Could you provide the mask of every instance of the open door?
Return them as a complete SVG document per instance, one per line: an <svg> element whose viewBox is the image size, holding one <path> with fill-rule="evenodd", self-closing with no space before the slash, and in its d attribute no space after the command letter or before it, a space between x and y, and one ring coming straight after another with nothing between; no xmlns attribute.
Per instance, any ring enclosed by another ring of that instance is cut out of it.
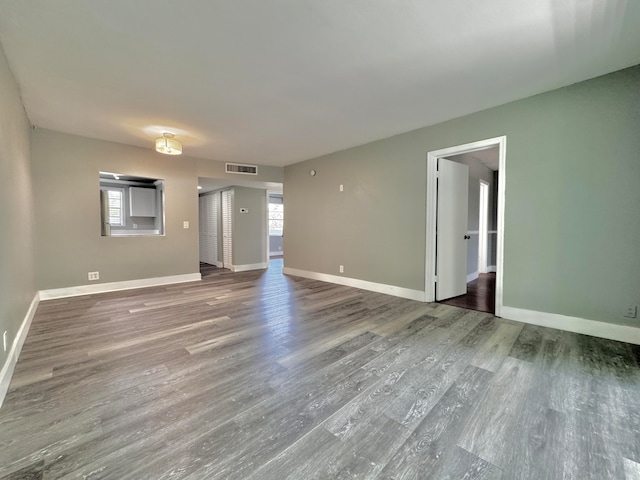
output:
<svg viewBox="0 0 640 480"><path fill-rule="evenodd" d="M438 241L438 229L446 229L446 224L438 225L445 214L440 212L438 198L438 182L443 181L442 191L451 190L451 186L445 186L449 181L445 173L439 179L438 164L439 159L498 147L498 189L496 198L497 210L495 266L496 270L495 297L495 316L500 317L502 312L503 304L503 285L504 225L506 170L506 154L507 136L501 136L427 152L426 231L425 254L425 284L424 299L428 302L435 302L438 288L445 290L444 286L448 283L446 269L441 263L446 262L444 257L439 258L442 249L447 247L445 241ZM458 295L453 288L451 292L443 292L437 296L440 300L450 295ZM466 249L461 248L461 255L465 255ZM441 276L442 282L437 281Z"/></svg>
<svg viewBox="0 0 640 480"><path fill-rule="evenodd" d="M467 274L467 247L468 199L468 181L469 171L468 166L445 159L439 157L438 162L436 257L436 297L438 301L457 296L466 294L467 288L466 278Z"/></svg>
<svg viewBox="0 0 640 480"><path fill-rule="evenodd" d="M233 231L232 221L233 203L233 190L226 190L222 192L222 223L223 245L223 268L233 269L233 256L232 249L233 243L232 239Z"/></svg>
<svg viewBox="0 0 640 480"><path fill-rule="evenodd" d="M218 225L220 194L216 192L212 194L207 194L199 197L199 230L200 252L200 262L206 263L210 265L220 266L218 259Z"/></svg>

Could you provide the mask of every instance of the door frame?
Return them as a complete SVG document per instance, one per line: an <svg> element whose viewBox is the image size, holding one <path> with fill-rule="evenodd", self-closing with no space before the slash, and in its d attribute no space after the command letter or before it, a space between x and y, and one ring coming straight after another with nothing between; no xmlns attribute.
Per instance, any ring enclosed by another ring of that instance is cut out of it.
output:
<svg viewBox="0 0 640 480"><path fill-rule="evenodd" d="M435 302L436 262L437 194L437 162L438 158L468 153L493 147L498 145L499 163L498 177L497 220L496 284L495 316L500 316L503 304L503 269L504 235L505 188L506 180L506 135L428 152L427 157L426 220L425 288L425 302Z"/></svg>

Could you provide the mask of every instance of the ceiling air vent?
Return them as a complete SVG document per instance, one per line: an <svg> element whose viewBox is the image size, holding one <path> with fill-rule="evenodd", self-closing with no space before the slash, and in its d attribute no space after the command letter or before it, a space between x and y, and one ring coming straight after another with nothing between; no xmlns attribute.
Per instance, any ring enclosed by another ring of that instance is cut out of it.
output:
<svg viewBox="0 0 640 480"><path fill-rule="evenodd" d="M258 165L252 165L229 163L225 163L226 173L256 175L258 174Z"/></svg>

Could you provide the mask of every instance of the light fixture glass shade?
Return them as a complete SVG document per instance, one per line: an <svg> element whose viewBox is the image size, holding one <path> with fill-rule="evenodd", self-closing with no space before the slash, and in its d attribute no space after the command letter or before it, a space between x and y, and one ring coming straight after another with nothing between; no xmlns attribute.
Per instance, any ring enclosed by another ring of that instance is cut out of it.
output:
<svg viewBox="0 0 640 480"><path fill-rule="evenodd" d="M182 143L175 139L173 134L169 133L163 133L163 136L155 140L155 147L156 151L163 154L172 155L178 155L182 154Z"/></svg>

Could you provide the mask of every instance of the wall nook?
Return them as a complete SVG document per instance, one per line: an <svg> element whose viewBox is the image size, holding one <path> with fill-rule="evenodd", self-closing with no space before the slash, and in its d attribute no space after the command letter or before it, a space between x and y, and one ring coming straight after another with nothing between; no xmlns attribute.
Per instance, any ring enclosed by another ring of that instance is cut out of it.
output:
<svg viewBox="0 0 640 480"><path fill-rule="evenodd" d="M141 177L108 172L100 172L100 194L101 232L102 236L151 236L164 234L164 180L160 179Z"/></svg>

